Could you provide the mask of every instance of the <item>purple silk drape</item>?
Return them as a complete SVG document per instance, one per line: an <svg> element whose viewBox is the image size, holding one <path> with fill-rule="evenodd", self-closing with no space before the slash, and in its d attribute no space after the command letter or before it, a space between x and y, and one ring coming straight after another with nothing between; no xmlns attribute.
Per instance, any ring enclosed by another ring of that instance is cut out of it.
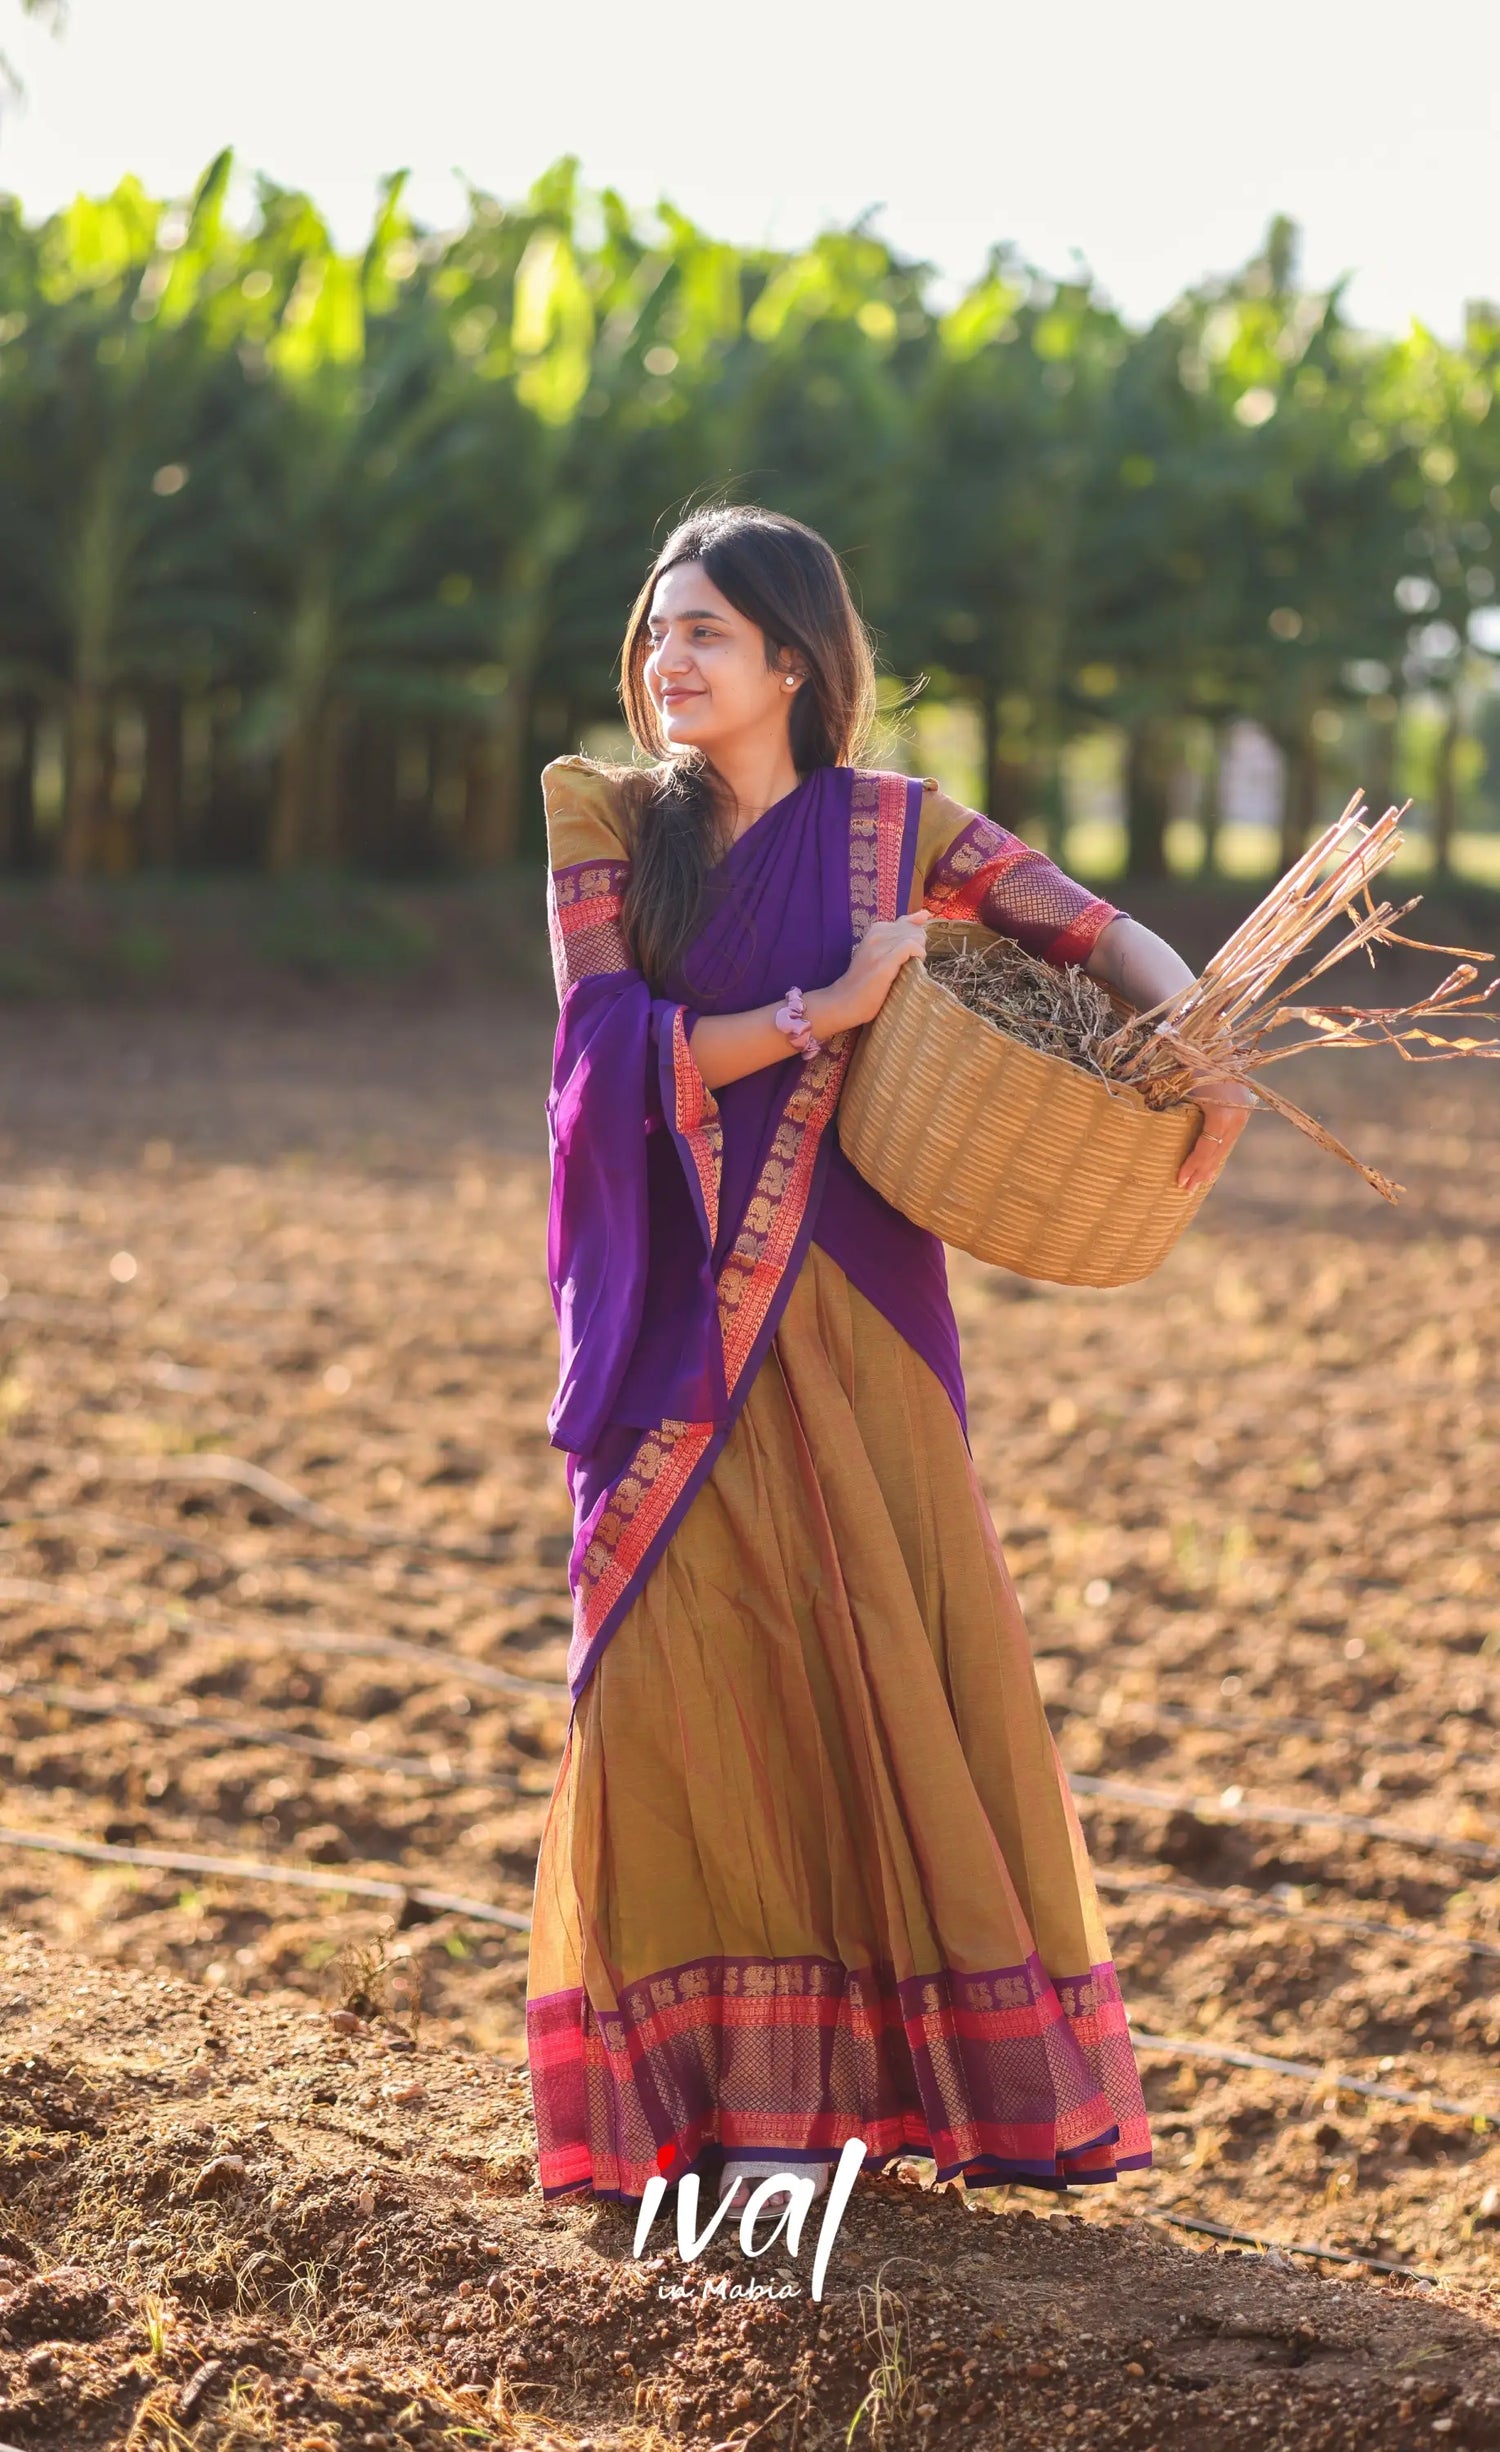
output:
<svg viewBox="0 0 1500 2452"><path fill-rule="evenodd" d="M754 1008L786 992L829 985L847 968L855 939L851 884L851 769L819 769L738 839L710 877L701 927L662 997L653 997L639 971L618 968L577 979L563 994L548 1107L553 1165L547 1258L561 1346L560 1385L548 1420L552 1443L565 1451L577 1517L574 1580L593 1531L644 1432L712 1426L685 1502L711 1464L754 1375L749 1367L727 1388L717 1288L721 1272L754 1220L755 1202L802 1059L795 1054L706 1096L689 1051L697 1017ZM762 1359L809 1238L817 1241L936 1373L964 1421L964 1388L942 1244L891 1208L844 1159L831 1124L820 1141L795 1244L752 1360ZM922 787L907 790L894 908L908 907ZM609 1614L615 1623L652 1564L649 1558Z"/></svg>

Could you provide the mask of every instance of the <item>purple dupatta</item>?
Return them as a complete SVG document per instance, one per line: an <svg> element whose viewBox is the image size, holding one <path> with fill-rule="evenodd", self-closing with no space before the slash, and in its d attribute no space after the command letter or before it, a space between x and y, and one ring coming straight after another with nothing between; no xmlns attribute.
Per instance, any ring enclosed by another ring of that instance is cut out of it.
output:
<svg viewBox="0 0 1500 2452"><path fill-rule="evenodd" d="M890 1208L844 1159L831 1126L854 1038L846 1032L805 1064L798 1055L709 1093L691 1056L690 1033L699 1014L745 1010L840 977L867 926L908 908L923 786L906 776L821 768L741 835L711 874L702 923L665 995L656 998L630 961L618 923L625 863L592 861L554 872L548 891L562 998L547 1111L553 1164L547 1264L562 1348L559 1387L548 1421L552 1443L565 1450L576 1529L569 1570L575 1615L568 1676L574 1701L716 1460L778 1325L809 1242L815 1238L939 1375L963 1420L963 1386L941 1243Z"/></svg>

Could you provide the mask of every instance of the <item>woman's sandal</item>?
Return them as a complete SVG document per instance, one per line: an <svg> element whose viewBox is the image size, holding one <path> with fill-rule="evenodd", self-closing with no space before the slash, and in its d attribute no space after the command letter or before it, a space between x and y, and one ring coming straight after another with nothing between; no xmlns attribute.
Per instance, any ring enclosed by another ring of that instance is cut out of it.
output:
<svg viewBox="0 0 1500 2452"><path fill-rule="evenodd" d="M742 2211L754 2189L764 2180L787 2175L788 2165L777 2161L733 2159L726 2162L720 2179L719 2198L720 2203L733 2194L732 2211ZM791 2176L810 2178L814 2184L814 2201L827 2192L831 2176L831 2164L819 2163L797 2169ZM767 2210L774 2211L787 2196L787 2190L783 2189L773 2193L766 2201Z"/></svg>

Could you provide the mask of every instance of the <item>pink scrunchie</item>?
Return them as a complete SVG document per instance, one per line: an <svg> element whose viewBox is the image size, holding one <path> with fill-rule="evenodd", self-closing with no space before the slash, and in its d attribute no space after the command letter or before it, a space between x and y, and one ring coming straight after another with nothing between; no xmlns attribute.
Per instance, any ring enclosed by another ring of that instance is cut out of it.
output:
<svg viewBox="0 0 1500 2452"><path fill-rule="evenodd" d="M790 1039L793 1047L805 1061L820 1052L822 1044L815 1036L805 1015L803 997L800 987L792 986L774 1016L775 1027Z"/></svg>

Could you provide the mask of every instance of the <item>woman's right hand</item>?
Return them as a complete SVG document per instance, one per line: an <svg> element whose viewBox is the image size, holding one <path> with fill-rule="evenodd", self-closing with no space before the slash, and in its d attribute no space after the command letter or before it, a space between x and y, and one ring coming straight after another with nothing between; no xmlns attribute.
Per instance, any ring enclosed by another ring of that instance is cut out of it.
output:
<svg viewBox="0 0 1500 2452"><path fill-rule="evenodd" d="M933 914L919 911L892 920L873 923L856 948L845 974L829 988L810 992L803 999L808 1020L819 1039L865 1024L878 1014L901 967L909 960L925 956L927 926Z"/></svg>

